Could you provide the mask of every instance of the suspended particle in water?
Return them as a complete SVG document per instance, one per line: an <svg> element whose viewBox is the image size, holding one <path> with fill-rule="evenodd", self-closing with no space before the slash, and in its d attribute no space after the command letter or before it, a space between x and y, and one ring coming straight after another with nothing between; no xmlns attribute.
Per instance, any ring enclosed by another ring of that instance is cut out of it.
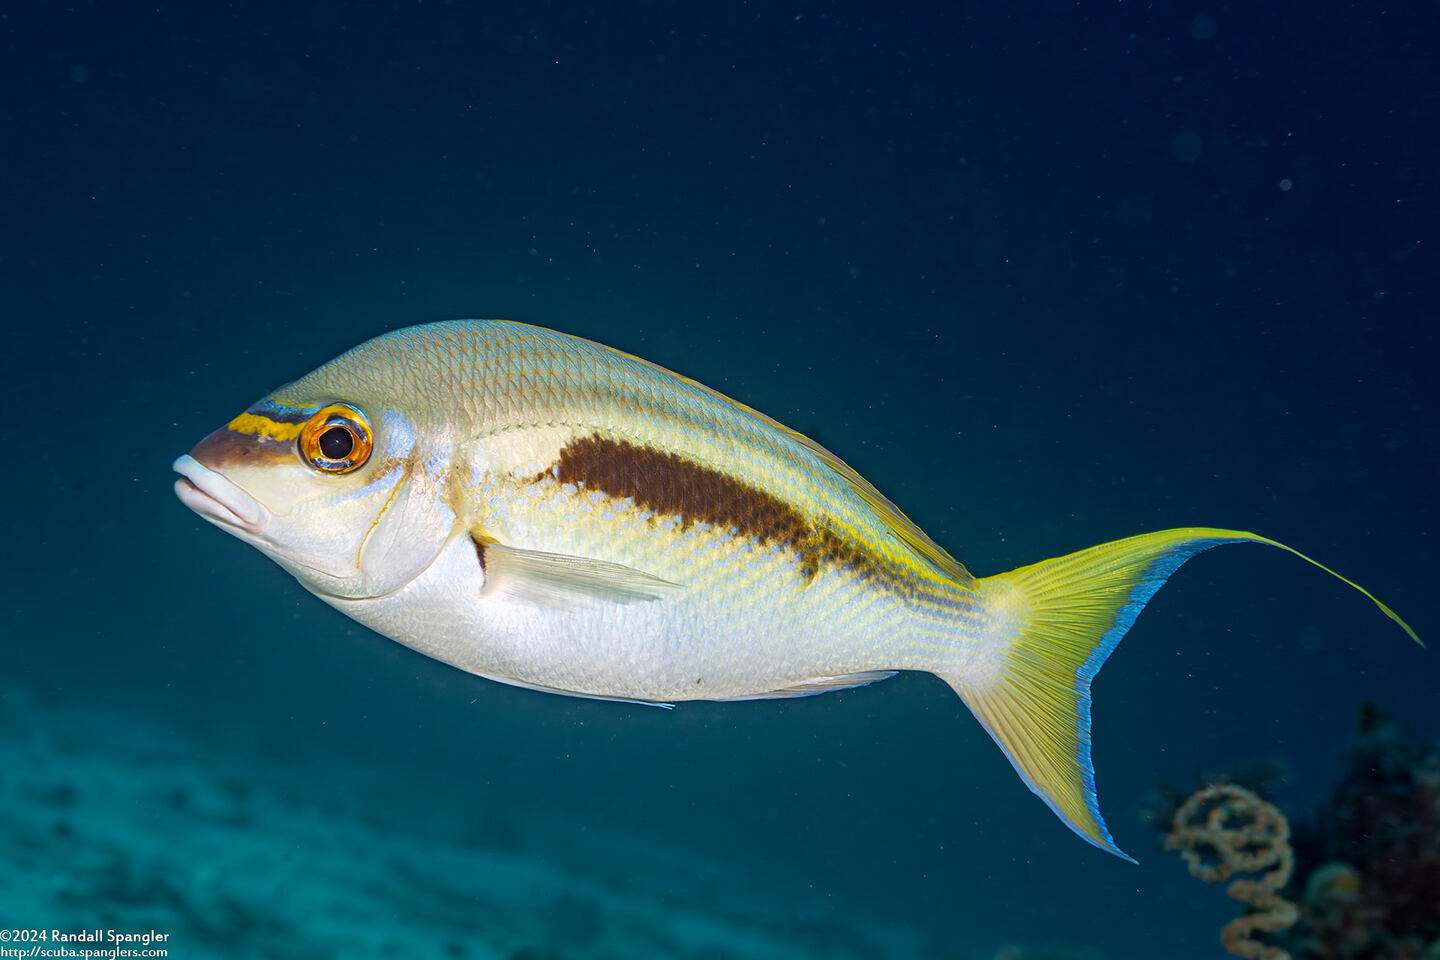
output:
<svg viewBox="0 0 1440 960"><path fill-rule="evenodd" d="M1204 145L1203 140L1199 135L1191 131L1183 131L1175 136L1171 142L1171 152L1175 159L1185 163L1196 163L1203 151Z"/></svg>

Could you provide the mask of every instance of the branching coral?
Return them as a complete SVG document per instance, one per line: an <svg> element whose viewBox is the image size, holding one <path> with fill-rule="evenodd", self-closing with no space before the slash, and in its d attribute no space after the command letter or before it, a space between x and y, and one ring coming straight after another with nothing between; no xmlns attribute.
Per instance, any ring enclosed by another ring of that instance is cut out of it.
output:
<svg viewBox="0 0 1440 960"><path fill-rule="evenodd" d="M1360 709L1358 739L1350 755L1347 773L1328 802L1319 805L1313 819L1292 824L1293 875L1299 888L1299 919L1289 930L1281 929L1289 909L1281 907L1281 918L1246 916L1226 930L1225 946L1242 955L1277 960L1284 956L1316 960L1440 960L1440 800L1440 742L1416 741L1380 708L1368 703ZM1260 851L1287 837L1279 813L1258 806L1253 794L1227 786L1204 789L1180 813L1182 792L1165 786L1150 803L1145 815L1161 830L1174 829L1166 838L1166 848L1185 851L1194 874L1211 882L1229 881L1234 874L1265 874L1231 891L1244 899L1258 893L1263 902L1245 901L1264 914L1278 899L1289 855L1261 862ZM1236 826L1257 841L1254 847L1242 847L1238 859L1225 831ZM1232 785L1255 773L1232 769L1223 776ZM1269 931L1273 945L1255 942L1255 936Z"/></svg>
<svg viewBox="0 0 1440 960"><path fill-rule="evenodd" d="M1293 952L1310 960L1440 960L1440 821L1440 744L1415 740L1381 708L1368 703L1360 710L1358 738L1344 779L1313 822L1296 826L1297 875L1305 882L1301 921L1289 938Z"/></svg>
<svg viewBox="0 0 1440 960"><path fill-rule="evenodd" d="M1248 906L1246 914L1228 923L1221 931L1221 945L1230 953L1253 960L1290 960L1287 951L1257 939L1256 934L1277 932L1294 926L1299 916L1296 906L1276 893L1287 883L1294 868L1294 856L1289 842L1290 826L1280 810L1247 789L1218 783L1195 792L1176 812L1165 848L1180 851L1192 874L1207 883L1231 881L1226 894ZM1256 878L1235 875L1258 874Z"/></svg>

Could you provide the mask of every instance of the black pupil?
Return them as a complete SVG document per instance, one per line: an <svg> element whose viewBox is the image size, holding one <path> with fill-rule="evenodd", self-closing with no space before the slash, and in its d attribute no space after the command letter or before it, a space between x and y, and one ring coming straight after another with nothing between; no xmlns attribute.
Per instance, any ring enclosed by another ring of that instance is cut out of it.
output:
<svg viewBox="0 0 1440 960"><path fill-rule="evenodd" d="M332 426L323 431L318 438L318 446L324 457L331 460L342 460L349 456L354 448L354 439L351 433L347 428L339 426Z"/></svg>

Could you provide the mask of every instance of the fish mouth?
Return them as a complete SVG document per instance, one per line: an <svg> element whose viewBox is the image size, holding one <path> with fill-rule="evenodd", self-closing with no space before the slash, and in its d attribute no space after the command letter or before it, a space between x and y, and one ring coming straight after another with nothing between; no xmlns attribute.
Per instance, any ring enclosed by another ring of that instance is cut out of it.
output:
<svg viewBox="0 0 1440 960"><path fill-rule="evenodd" d="M171 467L182 476L174 484L175 493L182 503L211 522L230 529L235 532L258 536L271 518L270 511L252 496L221 474L208 468L187 454L175 460Z"/></svg>

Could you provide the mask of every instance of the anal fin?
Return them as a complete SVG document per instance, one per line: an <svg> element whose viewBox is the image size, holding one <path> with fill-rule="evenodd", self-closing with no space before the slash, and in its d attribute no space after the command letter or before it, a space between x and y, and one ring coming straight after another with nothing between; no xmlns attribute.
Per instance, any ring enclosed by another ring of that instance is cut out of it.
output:
<svg viewBox="0 0 1440 960"><path fill-rule="evenodd" d="M674 708L674 704L670 702L608 696L583 693L492 674L474 674L485 679L528 690L582 699L639 705L656 707L669 710Z"/></svg>
<svg viewBox="0 0 1440 960"><path fill-rule="evenodd" d="M726 698L722 698L720 702L729 702L768 699L782 699L806 697L834 691L856 688L887 679L896 675L897 671L863 671L849 674L811 678L796 684L763 693Z"/></svg>

